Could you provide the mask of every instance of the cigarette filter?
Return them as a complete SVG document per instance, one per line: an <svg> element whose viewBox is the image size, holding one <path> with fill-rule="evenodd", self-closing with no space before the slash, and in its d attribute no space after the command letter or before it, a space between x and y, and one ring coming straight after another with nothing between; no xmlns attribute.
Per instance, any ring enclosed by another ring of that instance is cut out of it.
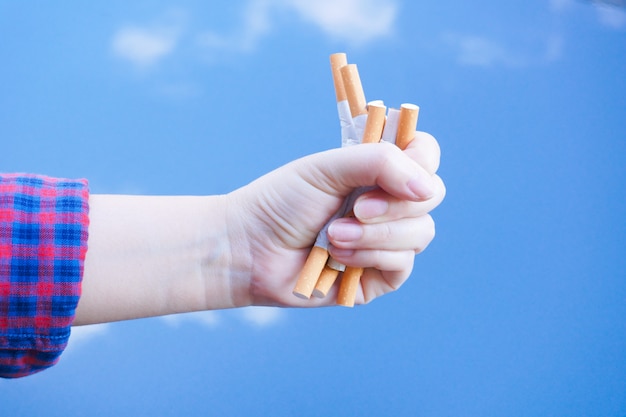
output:
<svg viewBox="0 0 626 417"><path fill-rule="evenodd" d="M320 275L315 287L313 291L313 296L320 298L324 298L328 293L328 292L335 282L338 276L340 271L339 271L328 266L325 266Z"/></svg>
<svg viewBox="0 0 626 417"><path fill-rule="evenodd" d="M385 119L386 107L379 102L373 102L368 105L368 111L367 120L363 136L363 143L376 143L380 141L385 123ZM360 278L363 272L363 268L353 268L348 266L344 271L338 293L337 304L350 307L354 306L356 293L356 288L358 287ZM366 189L361 189L361 192L366 191Z"/></svg>
<svg viewBox="0 0 626 417"><path fill-rule="evenodd" d="M356 64L348 64L346 53L337 53L330 56L330 61L342 134L342 147L354 143L375 143L380 141L393 142L401 149L405 149L414 138L419 111L419 107L413 104L403 103L399 110L391 108L386 116L386 108L381 101L367 103ZM364 190L357 189L344 201L344 205L319 234L318 240L312 248L295 285L293 294L301 298L308 299L313 295L317 297L325 297L336 281L339 273L338 269L344 269L337 297L337 304L353 308L360 280L365 269L358 267L346 267L329 258L326 233L328 225L335 219L349 212L354 201Z"/></svg>
<svg viewBox="0 0 626 417"><path fill-rule="evenodd" d="M396 144L399 148L404 150L414 138L417 125L419 111L419 107L413 104L406 103L401 105L398 123L398 129L396 137Z"/></svg>
<svg viewBox="0 0 626 417"><path fill-rule="evenodd" d="M367 118L363 135L362 143L378 143L381 139L382 134L385 122L386 107L379 101L368 103L367 112Z"/></svg>
<svg viewBox="0 0 626 417"><path fill-rule="evenodd" d="M326 264L329 255L327 250L317 246L313 246L303 267L293 291L293 294L301 298L306 299L310 298L320 275Z"/></svg>
<svg viewBox="0 0 626 417"><path fill-rule="evenodd" d="M367 103L358 71L357 64L349 64L344 66L340 70L345 90L350 107L351 114L353 118L359 115L367 114Z"/></svg>
<svg viewBox="0 0 626 417"><path fill-rule="evenodd" d="M347 96L345 90L342 76L341 72L341 68L348 65L347 58L345 53L338 53L330 55L330 61L334 87L336 95L336 102L347 101Z"/></svg>
<svg viewBox="0 0 626 417"><path fill-rule="evenodd" d="M337 304L348 307L353 307L355 303L355 299L361 276L363 272L363 268L353 267L348 266L342 276L337 299Z"/></svg>

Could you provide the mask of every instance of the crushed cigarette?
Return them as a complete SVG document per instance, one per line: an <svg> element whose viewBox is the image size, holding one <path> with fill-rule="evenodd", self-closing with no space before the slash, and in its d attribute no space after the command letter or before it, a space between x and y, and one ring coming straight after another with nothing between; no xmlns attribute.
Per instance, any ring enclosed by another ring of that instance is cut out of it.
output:
<svg viewBox="0 0 626 417"><path fill-rule="evenodd" d="M402 104L399 109L387 109L382 101L374 101L367 103L356 64L348 64L345 52L330 55L330 61L339 117L341 123L342 147L357 143L376 143L382 141L395 143L403 151L414 138L420 107L408 103ZM368 188L356 189L346 200L339 212L334 215L320 232L314 246L312 247L292 293L301 298L308 299L312 296L319 298L326 297L341 272L341 279L337 295L337 305L353 307L364 268L342 265L330 257L328 251L328 239L325 235L329 224L337 218L350 216L351 211L353 203L359 195L368 190Z"/></svg>
<svg viewBox="0 0 626 417"><path fill-rule="evenodd" d="M340 271L332 268L328 266L325 266L320 274L317 282L313 291L313 295L317 298L322 298L326 297L326 296L338 277Z"/></svg>
<svg viewBox="0 0 626 417"><path fill-rule="evenodd" d="M396 136L396 146L403 150L407 147L410 142L414 139L416 130L419 112L419 107L413 104L406 103L401 105L399 118L398 121L398 130Z"/></svg>
<svg viewBox="0 0 626 417"><path fill-rule="evenodd" d="M317 246L313 246L302 269L295 287L292 293L300 298L309 299L311 296L320 275L325 266L329 256L327 249Z"/></svg>

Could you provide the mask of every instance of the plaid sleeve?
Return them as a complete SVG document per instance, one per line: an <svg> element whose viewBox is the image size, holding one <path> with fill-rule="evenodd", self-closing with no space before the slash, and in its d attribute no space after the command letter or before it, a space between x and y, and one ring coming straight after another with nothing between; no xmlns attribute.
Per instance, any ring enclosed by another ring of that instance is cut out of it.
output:
<svg viewBox="0 0 626 417"><path fill-rule="evenodd" d="M29 375L54 365L67 345L71 325L80 294L82 273L87 247L88 221L88 189L86 180L70 180L23 174L0 174L0 377L13 378Z"/></svg>

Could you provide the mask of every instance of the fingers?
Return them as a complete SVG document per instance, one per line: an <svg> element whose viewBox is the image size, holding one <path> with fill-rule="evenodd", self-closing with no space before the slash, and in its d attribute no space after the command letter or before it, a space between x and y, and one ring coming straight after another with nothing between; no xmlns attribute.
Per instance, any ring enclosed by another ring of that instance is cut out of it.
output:
<svg viewBox="0 0 626 417"><path fill-rule="evenodd" d="M417 201L427 200L433 196L435 191L432 175L409 156L413 150L406 154L395 146L387 143L367 144L337 149L317 154L312 157L300 160L300 176L315 187L331 194L345 195L355 188L363 186L378 186L396 198ZM419 147L417 144L409 146Z"/></svg>
<svg viewBox="0 0 626 417"><path fill-rule="evenodd" d="M405 150L406 154L428 172L432 175L436 173L439 167L440 159L440 153L441 155L439 144L433 136L425 132L417 131L414 139Z"/></svg>
<svg viewBox="0 0 626 417"><path fill-rule="evenodd" d="M434 193L433 197L427 200L418 202L399 199L391 196L380 188L366 193L359 197L356 201L353 208L355 216L363 223L377 223L401 219L402 218L418 217L428 213L434 209L441 203L445 196L446 192L445 185L439 176L433 175Z"/></svg>
<svg viewBox="0 0 626 417"><path fill-rule="evenodd" d="M434 238L435 228L433 220L428 213L440 204L446 193L445 184L435 173L439 167L440 149L435 139L427 133L417 131L414 139L404 151L387 143L361 145L324 152L302 160L298 164L298 176L316 189L334 197L342 198L355 188L366 186L378 186L358 197L353 207L355 218L343 218L333 221L328 230L330 255L341 264L364 268L356 303L364 303L400 287L409 276L413 268L415 254L424 250Z"/></svg>
<svg viewBox="0 0 626 417"><path fill-rule="evenodd" d="M393 270L381 270L373 268L365 268L360 279L360 285L356 295L355 304L365 304L387 293L397 290L404 284L411 274L413 267L414 254L410 252L395 253L396 261L394 264L397 267ZM334 299L336 292L336 287L328 293L328 298Z"/></svg>
<svg viewBox="0 0 626 417"><path fill-rule="evenodd" d="M373 250L361 250L357 251L340 249L333 247L329 247L330 253L333 259L343 264L349 265L353 267L366 268L373 268L380 271L389 271L401 272L412 268L415 256L414 250L395 251Z"/></svg>
<svg viewBox="0 0 626 417"><path fill-rule="evenodd" d="M364 224L353 218L342 218L335 221L331 224L328 230L329 239L336 249L335 255L340 250L357 250L361 252L368 249L373 250L393 251L410 250L417 254L426 248L435 235L435 226L431 215L424 215L419 217L388 222L371 224ZM354 266L376 266L374 265L355 265L348 263Z"/></svg>
<svg viewBox="0 0 626 417"><path fill-rule="evenodd" d="M372 268L365 269L361 279L361 291L359 303L367 303L380 296L398 289L404 284L409 277L412 271L413 263L411 262L406 269L398 271L388 271L382 272Z"/></svg>

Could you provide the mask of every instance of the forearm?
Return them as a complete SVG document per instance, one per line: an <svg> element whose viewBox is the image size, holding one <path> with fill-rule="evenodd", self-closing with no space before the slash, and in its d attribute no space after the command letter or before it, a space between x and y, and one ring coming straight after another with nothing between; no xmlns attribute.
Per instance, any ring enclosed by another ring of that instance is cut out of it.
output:
<svg viewBox="0 0 626 417"><path fill-rule="evenodd" d="M200 197L179 197L92 195L90 199L90 220L88 248L85 264L82 293L74 324L85 324L123 320L208 309L237 307L236 295L231 284L232 271L230 243L226 222L227 204L224 196Z"/></svg>

